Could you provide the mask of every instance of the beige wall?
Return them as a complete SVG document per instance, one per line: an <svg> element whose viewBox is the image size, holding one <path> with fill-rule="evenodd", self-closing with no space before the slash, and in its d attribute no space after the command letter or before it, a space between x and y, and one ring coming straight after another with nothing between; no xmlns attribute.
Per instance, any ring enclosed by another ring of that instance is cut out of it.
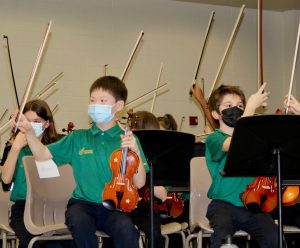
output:
<svg viewBox="0 0 300 248"><path fill-rule="evenodd" d="M166 0L108 0L104 1L94 0L43 0L0 0L0 33L9 37L13 65L18 92L21 98L28 80L48 20L53 19L50 38L34 85L32 96L38 92L52 78L60 72L64 72L64 77L60 80L57 91L46 99L52 108L59 103L59 109L55 114L58 130L66 127L69 121L74 122L76 129L88 127L87 105L88 101L88 90L91 83L104 73L104 64L108 64L108 73L117 76L121 75L140 31L144 29L145 35L143 41L126 79L129 92L129 101L154 88L161 62L165 63L161 79L161 83L168 83L167 90L157 98L153 114L160 115L171 112L179 123L182 116L186 116L186 120L183 124L182 131L200 134L203 130L203 116L197 104L189 98L188 93L192 82L207 24L212 10L216 11L215 19L201 65L199 76L205 78L205 94L209 92L218 67L240 8L225 7ZM266 113L273 113L276 108L282 106L283 97L288 91L296 38L298 21L300 17L300 11L288 11L284 12L264 11L264 73L271 96ZM225 83L240 85L248 97L257 87L257 10L247 9L237 36L234 42L218 84ZM0 115L7 107L11 114L16 107L6 47L3 39L0 48ZM150 110L151 98L146 98L132 106L136 110ZM293 92L300 99L299 85L300 66L298 61ZM198 115L200 123L195 127L189 126L187 120L190 115ZM8 136L7 132L1 135L1 150Z"/></svg>

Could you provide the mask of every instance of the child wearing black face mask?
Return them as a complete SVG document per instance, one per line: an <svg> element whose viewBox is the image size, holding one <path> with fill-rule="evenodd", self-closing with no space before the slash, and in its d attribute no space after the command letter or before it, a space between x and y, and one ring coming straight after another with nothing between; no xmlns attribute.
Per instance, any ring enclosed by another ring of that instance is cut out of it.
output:
<svg viewBox="0 0 300 248"><path fill-rule="evenodd" d="M253 115L256 109L260 106L265 106L269 93L264 92L265 84L263 84L259 90L248 99L247 106L244 94L239 87L233 86L222 85L212 93L208 102L213 118L219 122L220 127L207 137L206 142L206 160L208 168L212 178L212 183L208 192L208 197L212 199L207 210L207 216L214 231L211 237L211 248L219 248L222 242L227 236L232 236L236 230L243 230L250 234L252 238L257 240L261 247L278 247L277 228L271 217L267 214L262 213L254 214L245 208L239 196L253 180L253 178L247 177L223 177L222 172L226 161L233 131L237 121L242 115L245 116Z"/></svg>

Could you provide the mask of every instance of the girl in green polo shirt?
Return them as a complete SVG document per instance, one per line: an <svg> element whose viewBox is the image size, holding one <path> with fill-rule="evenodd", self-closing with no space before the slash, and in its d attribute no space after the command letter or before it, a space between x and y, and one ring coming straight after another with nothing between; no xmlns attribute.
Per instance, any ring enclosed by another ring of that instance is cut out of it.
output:
<svg viewBox="0 0 300 248"><path fill-rule="evenodd" d="M26 180L22 160L23 156L33 155L27 145L26 135L22 132L18 132L12 144L12 147L2 169L2 181L6 184L14 183L10 198L14 203L11 210L10 225L15 232L19 240L19 248L27 248L29 242L34 236L27 231L23 220L27 188L26 185ZM49 144L58 140L58 135L56 131L55 125L51 111L47 103L41 100L32 100L25 105L23 113L30 122L38 139L44 144ZM40 246L37 242L35 248Z"/></svg>

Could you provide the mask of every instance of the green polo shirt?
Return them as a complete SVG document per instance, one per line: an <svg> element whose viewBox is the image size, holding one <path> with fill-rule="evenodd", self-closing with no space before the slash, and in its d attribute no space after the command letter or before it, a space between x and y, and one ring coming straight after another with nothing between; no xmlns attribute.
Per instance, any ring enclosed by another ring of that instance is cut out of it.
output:
<svg viewBox="0 0 300 248"><path fill-rule="evenodd" d="M102 203L102 192L106 183L111 181L112 177L112 172L110 168L110 156L115 150L120 149L121 141L120 135L125 133L117 124L109 130L101 131L94 123L90 129L72 131L71 133L55 143L49 144L48 147L52 155L55 162L59 165L69 163L73 168L74 177L76 182L76 186L73 192L72 197L76 199L80 199L97 203ZM140 144L136 136L137 142L146 171L150 171Z"/></svg>
<svg viewBox="0 0 300 248"><path fill-rule="evenodd" d="M32 156L32 154L28 146L25 146L20 152L18 157L14 174L13 179L14 185L11 193L10 200L14 202L18 200L26 200L27 189L26 180L23 164L22 159L25 156Z"/></svg>
<svg viewBox="0 0 300 248"><path fill-rule="evenodd" d="M227 157L227 153L222 151L222 147L225 140L230 136L224 133L219 129L218 129L206 138L206 149L205 153L207 165L212 179L212 183L209 189L207 194L210 199L217 199L226 201L231 203L236 206L244 206L240 198L240 194L244 192L248 184L253 183L253 177L223 177L220 172L224 169L225 164Z"/></svg>

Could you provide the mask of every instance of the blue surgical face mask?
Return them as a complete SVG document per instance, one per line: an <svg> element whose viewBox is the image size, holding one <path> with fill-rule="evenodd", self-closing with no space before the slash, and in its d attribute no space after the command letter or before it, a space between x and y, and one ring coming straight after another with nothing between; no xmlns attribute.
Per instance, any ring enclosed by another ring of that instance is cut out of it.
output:
<svg viewBox="0 0 300 248"><path fill-rule="evenodd" d="M114 118L114 114L112 114L112 107L114 106L108 105L90 104L88 106L88 113L92 120L97 124L105 124L112 120Z"/></svg>
<svg viewBox="0 0 300 248"><path fill-rule="evenodd" d="M43 124L42 123L32 122L31 123L31 124L34 130L36 137L40 137L43 133L44 132L43 128Z"/></svg>

